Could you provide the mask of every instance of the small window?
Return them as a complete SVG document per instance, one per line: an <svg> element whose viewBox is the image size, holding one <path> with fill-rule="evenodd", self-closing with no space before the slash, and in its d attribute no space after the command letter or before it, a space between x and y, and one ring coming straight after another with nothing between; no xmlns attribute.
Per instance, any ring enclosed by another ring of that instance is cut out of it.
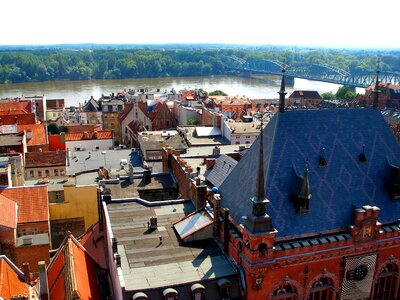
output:
<svg viewBox="0 0 400 300"><path fill-rule="evenodd" d="M46 177L50 177L50 171L49 170L45 170Z"/></svg>
<svg viewBox="0 0 400 300"><path fill-rule="evenodd" d="M42 171L38 171L38 177L42 177Z"/></svg>
<svg viewBox="0 0 400 300"><path fill-rule="evenodd" d="M30 172L30 176L31 178L34 177L34 171L32 169Z"/></svg>
<svg viewBox="0 0 400 300"><path fill-rule="evenodd" d="M60 171L61 176L64 176L65 174L65 172L62 168Z"/></svg>
<svg viewBox="0 0 400 300"><path fill-rule="evenodd" d="M61 200L62 198L62 192L61 191L57 191L55 196L56 198L56 200Z"/></svg>
<svg viewBox="0 0 400 300"><path fill-rule="evenodd" d="M57 169L54 170L54 175L57 176L59 176L59 170Z"/></svg>

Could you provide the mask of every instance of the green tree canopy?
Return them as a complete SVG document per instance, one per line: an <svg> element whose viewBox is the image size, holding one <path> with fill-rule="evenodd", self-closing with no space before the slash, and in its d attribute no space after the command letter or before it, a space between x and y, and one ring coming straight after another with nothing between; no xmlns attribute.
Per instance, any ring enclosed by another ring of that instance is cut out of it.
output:
<svg viewBox="0 0 400 300"><path fill-rule="evenodd" d="M220 90L215 90L211 92L207 95L212 96L227 96L227 94Z"/></svg>

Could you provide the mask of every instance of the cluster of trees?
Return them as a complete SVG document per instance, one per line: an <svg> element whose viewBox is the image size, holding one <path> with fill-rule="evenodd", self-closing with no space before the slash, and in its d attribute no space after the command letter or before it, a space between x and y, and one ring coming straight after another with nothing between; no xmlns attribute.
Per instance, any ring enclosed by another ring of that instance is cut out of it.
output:
<svg viewBox="0 0 400 300"><path fill-rule="evenodd" d="M345 86L343 86L339 88L335 94L331 92L322 93L321 96L324 100L336 100L334 99L343 100L352 100L356 97L356 93L352 91L352 90Z"/></svg>
<svg viewBox="0 0 400 300"><path fill-rule="evenodd" d="M235 55L246 60L254 58L264 58L285 61L289 64L301 62L328 64L353 72L361 71L375 71L378 58L378 52L326 50L315 50L296 48L226 48L188 47L183 46L175 48L118 48L108 49L98 48L78 50L74 49L54 49L18 50L0 49L0 83L9 83L56 80L120 79L125 78L180 76L203 76L229 74L229 70L224 65L223 56ZM400 55L396 52L386 52L379 54L381 62L381 69L388 71L400 71Z"/></svg>

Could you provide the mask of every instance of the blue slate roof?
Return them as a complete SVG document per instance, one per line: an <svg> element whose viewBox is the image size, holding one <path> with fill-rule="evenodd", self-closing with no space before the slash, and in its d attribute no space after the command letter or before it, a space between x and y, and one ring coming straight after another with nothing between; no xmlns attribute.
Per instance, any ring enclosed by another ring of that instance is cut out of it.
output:
<svg viewBox="0 0 400 300"><path fill-rule="evenodd" d="M236 160L226 155L221 155L216 159L215 164L211 170L205 177L210 183L217 187L219 187L231 172L238 163Z"/></svg>
<svg viewBox="0 0 400 300"><path fill-rule="evenodd" d="M379 111L372 109L330 109L328 110L304 110L288 111L276 114L267 125L263 132L265 191L270 203L267 207L267 212L271 216L273 225L278 231L277 237L295 237L302 234L323 232L329 230L344 229L353 223L352 217L354 209L367 205L374 205L381 208L379 221L383 223L399 220L400 214L400 200L392 200L385 188L385 179L390 172L389 164L400 166L400 147ZM252 208L250 199L256 194L257 173L259 161L258 157L260 140L259 137L219 188L222 207L230 208L230 213L236 222L242 223L242 216L251 214ZM309 206L309 213L302 215L296 214L296 209L291 197L299 190L299 176L303 176L306 159L308 159L309 179L312 197ZM327 165L322 168L319 164L322 148L325 148L324 155ZM359 157L364 145L367 162L360 162Z"/></svg>

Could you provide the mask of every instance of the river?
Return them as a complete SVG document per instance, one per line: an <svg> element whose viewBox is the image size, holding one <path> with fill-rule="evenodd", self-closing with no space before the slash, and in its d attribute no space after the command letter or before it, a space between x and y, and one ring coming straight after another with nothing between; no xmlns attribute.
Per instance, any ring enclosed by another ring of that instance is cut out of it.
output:
<svg viewBox="0 0 400 300"><path fill-rule="evenodd" d="M212 76L210 77L179 77L149 78L114 80L67 81L40 82L30 83L4 84L0 84L0 98L12 98L26 96L45 95L47 99L51 99L60 98L65 99L65 106L77 106L87 100L92 96L97 99L103 94L107 95L111 93L130 89L145 88L151 90L160 88L161 90L175 88L174 90L201 88L209 92L220 89L231 96L238 95L244 95L252 99L277 98L281 78L277 76L265 76L264 80L246 78L231 76ZM287 86L286 89L289 95L294 90L316 90L321 93L331 91L335 93L340 85L306 80L296 78L293 86ZM363 88L362 90L356 92L363 92Z"/></svg>

